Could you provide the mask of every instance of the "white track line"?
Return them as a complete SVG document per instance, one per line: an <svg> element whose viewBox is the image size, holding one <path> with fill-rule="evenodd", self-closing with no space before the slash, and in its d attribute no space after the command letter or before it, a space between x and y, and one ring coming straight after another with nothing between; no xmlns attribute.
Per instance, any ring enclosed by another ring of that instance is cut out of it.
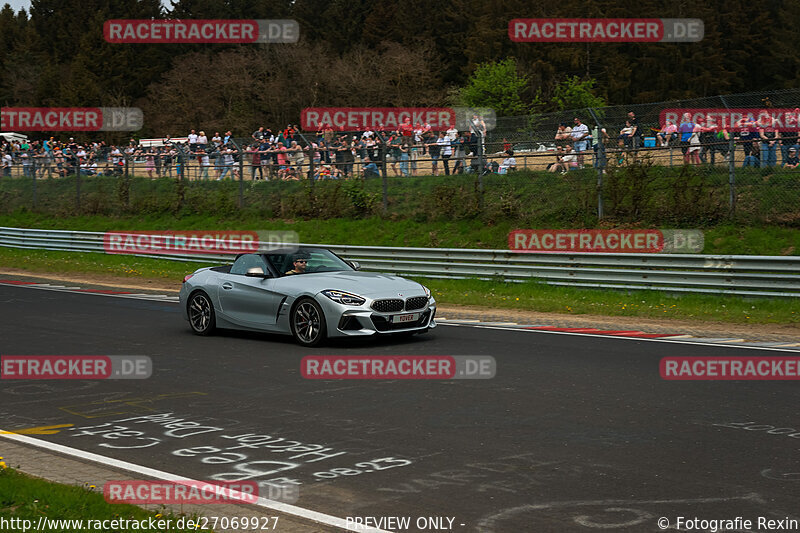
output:
<svg viewBox="0 0 800 533"><path fill-rule="evenodd" d="M616 336L597 334L541 330L533 329L487 326L475 324L460 324L436 323L440 326L467 327L472 327L482 329L490 329L506 331L515 331L552 334L590 337L608 339L614 339L631 341L654 342L659 342L677 344L683 344L697 346L712 346L730 348L741 348L784 352L798 354L798 350L772 347L722 344L702 342L697 342L686 340L674 340L671 338L645 338Z"/></svg>
<svg viewBox="0 0 800 533"><path fill-rule="evenodd" d="M107 457L62 445L33 438L28 436L5 432L0 429L0 437L70 456L143 475L161 480L178 482L192 481L192 479L128 462ZM375 533L392 533L388 531L359 525L348 524L344 519L312 510L259 497L258 502L252 505L281 512L286 514L302 518L326 525L340 528L344 530Z"/></svg>

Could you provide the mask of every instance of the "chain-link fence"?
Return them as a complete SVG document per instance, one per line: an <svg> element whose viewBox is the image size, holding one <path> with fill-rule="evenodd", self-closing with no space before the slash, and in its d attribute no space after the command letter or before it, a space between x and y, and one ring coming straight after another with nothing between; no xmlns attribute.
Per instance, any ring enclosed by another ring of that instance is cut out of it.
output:
<svg viewBox="0 0 800 533"><path fill-rule="evenodd" d="M313 189L315 183L345 180L380 183L371 186L380 197L379 205L385 212L396 198L407 194L402 179L418 176L462 176L448 183L462 187L466 176L474 183L479 211L483 206L484 191L500 199L538 207L540 212L575 211L573 221L607 218L628 222L674 223L712 221L734 217L755 222L799 223L800 217L800 175L798 128L800 89L762 94L743 94L649 104L573 110L522 117L501 117L491 131L427 131L420 126L410 137L394 132L295 133L271 139L231 138L225 144L106 147L87 149L74 146L58 150L34 149L6 153L3 157L3 176L30 182L32 191L24 193L5 188L2 197L38 210L54 206L46 190L73 188L75 207L102 205L104 195L116 196L115 202L121 209L162 202L157 195L179 198L170 209L178 209L186 199L203 194L193 183L234 180L239 185L222 189L230 198L214 192L217 204L231 203L238 208L264 203L251 186L261 181L278 192L277 182L304 182ZM101 181L89 191L80 185ZM270 188L261 188L260 195L270 195ZM63 185L42 185L60 179ZM512 182L517 190L509 192L505 189ZM525 175L523 182L513 174ZM541 185L530 189L528 182Z"/></svg>

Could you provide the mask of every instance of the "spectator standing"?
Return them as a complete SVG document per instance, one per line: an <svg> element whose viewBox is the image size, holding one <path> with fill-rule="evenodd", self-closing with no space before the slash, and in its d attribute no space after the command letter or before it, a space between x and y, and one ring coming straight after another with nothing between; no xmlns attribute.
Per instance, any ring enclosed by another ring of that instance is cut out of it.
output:
<svg viewBox="0 0 800 533"><path fill-rule="evenodd" d="M453 155L456 161L452 171L452 174L463 173L465 169L468 134L463 131L453 144Z"/></svg>
<svg viewBox="0 0 800 533"><path fill-rule="evenodd" d="M583 168L584 164L584 157L583 153L587 150L589 131L588 126L582 123L579 117L574 117L574 123L570 135L572 142L573 148L577 155L577 159L579 168Z"/></svg>
<svg viewBox="0 0 800 533"><path fill-rule="evenodd" d="M777 148L780 137L780 133L774 128L772 117L765 113L761 118L758 132L761 142L760 146L761 158L761 168L772 167L776 166L777 162Z"/></svg>
<svg viewBox="0 0 800 533"><path fill-rule="evenodd" d="M19 155L23 169L23 176L28 177L35 177L35 169L34 160L29 146L29 149L21 152Z"/></svg>
<svg viewBox="0 0 800 533"><path fill-rule="evenodd" d="M446 136L445 132L440 132L436 143L440 149L440 153L445 174L446 175L450 175L449 160L452 154L452 146L451 141L448 136Z"/></svg>
<svg viewBox="0 0 800 533"><path fill-rule="evenodd" d="M690 164L691 155L689 154L690 140L694 134L695 124L691 119L691 115L689 113L685 113L682 118L681 122L678 127L678 131L680 135L680 142L681 148L684 158L684 164Z"/></svg>
<svg viewBox="0 0 800 533"><path fill-rule="evenodd" d="M266 136L263 125L253 132L251 136L254 140L260 143Z"/></svg>
<svg viewBox="0 0 800 533"><path fill-rule="evenodd" d="M256 141L256 143L249 145L246 150L247 154L250 156L251 170L251 180L256 181L256 173L260 174L258 178L263 180L263 174L261 168L261 155L259 152L259 145Z"/></svg>
<svg viewBox="0 0 800 533"><path fill-rule="evenodd" d="M211 138L212 150L217 150L223 144L222 137L221 137L219 132L215 132L214 136Z"/></svg>
<svg viewBox="0 0 800 533"><path fill-rule="evenodd" d="M199 137L194 129L193 128L188 136L188 140L189 148L191 152L196 152L197 150L198 137Z"/></svg>
<svg viewBox="0 0 800 533"><path fill-rule="evenodd" d="M689 163L695 165L700 165L701 163L700 155L702 148L700 137L703 127L698 124L695 124L694 130L689 140L688 154L689 158Z"/></svg>
<svg viewBox="0 0 800 533"><path fill-rule="evenodd" d="M197 139L197 147L205 152L206 149L207 151L208 145L208 139L204 131L200 131L200 132Z"/></svg>
<svg viewBox="0 0 800 533"><path fill-rule="evenodd" d="M638 153L638 149L642 146L643 132L640 125L635 113L631 111L628 114L628 119L630 122L633 129L631 136L631 142L633 150L633 160L635 161Z"/></svg>
<svg viewBox="0 0 800 533"><path fill-rule="evenodd" d="M165 147L164 151L162 153L162 171L164 176L172 178L172 169L174 160L177 153L177 149L174 146L170 145Z"/></svg>
<svg viewBox="0 0 800 533"><path fill-rule="evenodd" d="M2 169L4 177L11 177L11 171L13 164L13 160L10 151L4 151L2 157Z"/></svg>
<svg viewBox="0 0 800 533"><path fill-rule="evenodd" d="M412 142L412 137L403 135L399 146L400 166L401 173L404 177L408 177L410 175L409 168L410 152L412 148L411 146Z"/></svg>
<svg viewBox="0 0 800 533"><path fill-rule="evenodd" d="M432 175L437 177L438 173L438 161L440 157L441 153L441 148L435 139L429 139L426 144L428 153L432 161L431 163ZM439 134L442 136L444 134Z"/></svg>
<svg viewBox="0 0 800 533"><path fill-rule="evenodd" d="M230 172L232 179L234 175L233 170L234 157L233 156L233 151L226 144L221 151L218 157L221 156L222 160L222 170L220 175L217 179L217 182L221 180Z"/></svg>
<svg viewBox="0 0 800 533"><path fill-rule="evenodd" d="M152 148L148 148L145 158L145 169L147 172L149 178L152 179L153 177L153 173L155 170L155 160L154 162L155 155Z"/></svg>
<svg viewBox="0 0 800 533"><path fill-rule="evenodd" d="M271 177L270 169L271 157L270 153L271 145L266 137L259 143L258 150L260 158L261 171L260 172L263 179L269 181Z"/></svg>
<svg viewBox="0 0 800 533"><path fill-rule="evenodd" d="M282 142L278 142L276 148L276 153L278 169L278 179L284 179L286 176L286 171L289 166L289 162L287 154L287 149Z"/></svg>
<svg viewBox="0 0 800 533"><path fill-rule="evenodd" d="M414 131L414 127L411 122L411 119L407 117L399 127L399 132L402 137L410 139L413 135Z"/></svg>
<svg viewBox="0 0 800 533"><path fill-rule="evenodd" d="M211 165L209 156L205 149L199 149L197 153L199 154L201 172L200 179L203 180L209 180L209 169Z"/></svg>
<svg viewBox="0 0 800 533"><path fill-rule="evenodd" d="M458 139L459 135L458 131L455 127L455 125L453 125L447 130L446 135L450 141L452 143L453 143Z"/></svg>

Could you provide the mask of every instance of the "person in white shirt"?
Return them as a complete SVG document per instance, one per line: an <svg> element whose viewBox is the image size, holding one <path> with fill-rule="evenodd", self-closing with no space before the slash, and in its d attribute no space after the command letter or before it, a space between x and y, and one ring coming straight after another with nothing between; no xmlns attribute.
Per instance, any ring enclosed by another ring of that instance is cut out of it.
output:
<svg viewBox="0 0 800 533"><path fill-rule="evenodd" d="M449 159L452 155L452 151L451 140L449 137L449 131L446 137L444 132L440 132L439 137L436 142L440 149L440 157L441 157L445 173L445 175L450 175L449 163Z"/></svg>
<svg viewBox="0 0 800 533"><path fill-rule="evenodd" d="M208 139L204 131L200 131L199 135L197 137L197 141L196 139L198 149L206 150L208 143Z"/></svg>
<svg viewBox="0 0 800 533"><path fill-rule="evenodd" d="M578 166L582 168L583 166L583 152L587 151L588 144L589 130L587 126L581 122L580 118L576 117L574 119L574 125L571 131L570 136L574 145L574 149L577 154Z"/></svg>
<svg viewBox="0 0 800 533"><path fill-rule="evenodd" d="M448 138L450 142L455 142L458 137L458 131L455 127L455 125L454 125L449 129L447 131L447 138Z"/></svg>
<svg viewBox="0 0 800 533"><path fill-rule="evenodd" d="M2 161L3 177L11 177L11 170L13 163L12 157L10 153L5 153L2 157Z"/></svg>
<svg viewBox="0 0 800 533"><path fill-rule="evenodd" d="M200 159L201 173L200 179L205 180L209 180L209 175L210 159L208 153L203 149L199 149L198 154Z"/></svg>
<svg viewBox="0 0 800 533"><path fill-rule="evenodd" d="M514 171L517 169L516 165L516 161L514 157L514 153L511 149L506 152L507 156L499 167L499 174L506 174L510 171Z"/></svg>
<svg viewBox="0 0 800 533"><path fill-rule="evenodd" d="M577 157L572 149L572 145L566 145L564 155L560 157L558 162L550 165L547 170L551 172L556 172L560 171L562 174L566 174L571 168L577 168L578 163L577 161Z"/></svg>
<svg viewBox="0 0 800 533"><path fill-rule="evenodd" d="M189 146L191 152L195 152L197 150L198 136L195 131L193 128L188 136L188 140Z"/></svg>

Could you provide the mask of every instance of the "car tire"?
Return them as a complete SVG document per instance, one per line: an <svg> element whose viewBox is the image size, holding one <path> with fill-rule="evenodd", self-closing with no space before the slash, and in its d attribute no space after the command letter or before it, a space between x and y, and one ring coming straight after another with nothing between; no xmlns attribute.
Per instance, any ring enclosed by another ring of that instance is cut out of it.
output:
<svg viewBox="0 0 800 533"><path fill-rule="evenodd" d="M302 346L311 347L319 345L326 338L326 324L324 314L321 307L316 301L311 298L301 298L293 307L290 317L290 325L292 334L296 342Z"/></svg>
<svg viewBox="0 0 800 533"><path fill-rule="evenodd" d="M212 334L216 328L214 308L210 298L204 291L197 291L191 295L187 304L187 308L190 326L194 334L203 336L207 336Z"/></svg>

